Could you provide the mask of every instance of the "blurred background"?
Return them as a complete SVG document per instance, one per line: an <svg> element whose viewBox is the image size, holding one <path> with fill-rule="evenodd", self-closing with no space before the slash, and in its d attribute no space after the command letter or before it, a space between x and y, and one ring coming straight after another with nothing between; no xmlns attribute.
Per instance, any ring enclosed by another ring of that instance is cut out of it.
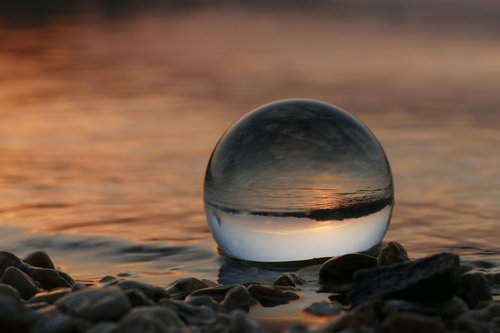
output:
<svg viewBox="0 0 500 333"><path fill-rule="evenodd" d="M94 280L105 274L121 274L163 284L185 275L217 279L221 263L203 214L202 187L205 168L212 150L220 136L236 119L258 106L277 99L299 97L319 99L345 109L360 118L380 140L391 163L395 182L396 206L386 239L400 241L414 258L439 251L452 251L489 266L500 263L499 225L500 217L500 2L491 0L350 1L346 0L280 1L104 1L25 0L0 2L0 248L21 255L43 248L69 273L81 279Z"/></svg>

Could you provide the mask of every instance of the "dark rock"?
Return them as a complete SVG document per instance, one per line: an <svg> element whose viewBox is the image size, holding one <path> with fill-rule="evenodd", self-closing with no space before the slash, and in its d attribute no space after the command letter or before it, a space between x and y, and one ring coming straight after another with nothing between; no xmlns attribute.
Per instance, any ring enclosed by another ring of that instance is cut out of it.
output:
<svg viewBox="0 0 500 333"><path fill-rule="evenodd" d="M55 269L55 267L51 259L47 254L46 252L42 251L37 251L28 255L23 261L28 264L35 267L51 269Z"/></svg>
<svg viewBox="0 0 500 333"><path fill-rule="evenodd" d="M190 294L197 290L210 287L207 284L195 278L189 277L191 278L185 278L175 281L167 287L167 291L171 296L173 298L178 300L183 299Z"/></svg>
<svg viewBox="0 0 500 333"><path fill-rule="evenodd" d="M337 302L344 306L346 306L349 304L349 300L346 294L334 294L327 297L330 299L328 300Z"/></svg>
<svg viewBox="0 0 500 333"><path fill-rule="evenodd" d="M30 298L38 292L40 291L33 280L26 274L17 268L13 266L6 269L3 275L0 280L1 283L9 285L13 287L18 290L22 298L26 300Z"/></svg>
<svg viewBox="0 0 500 333"><path fill-rule="evenodd" d="M131 308L130 302L121 289L114 286L99 288L89 288L75 292L71 294L67 295L55 302L56 306L61 312L66 313L72 316L92 321L110 320L112 321L117 320L124 316Z"/></svg>
<svg viewBox="0 0 500 333"><path fill-rule="evenodd" d="M443 318L448 319L452 319L457 317L467 311L467 306L461 298L455 296L444 301L426 304L432 308Z"/></svg>
<svg viewBox="0 0 500 333"><path fill-rule="evenodd" d="M188 298L186 298L185 302L191 305L198 307L204 305L202 306L207 306L216 312L221 312L223 308L222 305L217 302L212 298L208 296L204 295L200 296L188 296Z"/></svg>
<svg viewBox="0 0 500 333"><path fill-rule="evenodd" d="M363 254L355 253L353 254L347 254L339 257L335 257L323 263L319 271L319 279L322 284L336 284L350 282L353 280L354 273L360 270L367 269L377 266L377 258Z"/></svg>
<svg viewBox="0 0 500 333"><path fill-rule="evenodd" d="M24 265L20 259L18 257L11 253L3 251L0 251L0 276L2 276L7 268L10 267L15 267L21 269Z"/></svg>
<svg viewBox="0 0 500 333"><path fill-rule="evenodd" d="M468 263L461 263L460 266L460 273L461 275L466 273L468 272L476 269L476 266L473 265Z"/></svg>
<svg viewBox="0 0 500 333"><path fill-rule="evenodd" d="M116 326L117 325L112 322L107 321L103 321L94 325L85 332L86 333L110 333Z"/></svg>
<svg viewBox="0 0 500 333"><path fill-rule="evenodd" d="M228 333L260 333L261 329L257 323L248 319L244 312L240 311L241 310L236 310L231 313Z"/></svg>
<svg viewBox="0 0 500 333"><path fill-rule="evenodd" d="M424 332L441 333L446 333L447 331L445 326L443 322L438 318L434 318L423 316L418 314L406 313L398 313L389 316L382 324L382 331L385 333L399 333L403 332L408 333L420 333Z"/></svg>
<svg viewBox="0 0 500 333"><path fill-rule="evenodd" d="M118 283L120 280L113 276L109 276L109 275L101 278L98 282L100 284L106 284Z"/></svg>
<svg viewBox="0 0 500 333"><path fill-rule="evenodd" d="M80 319L76 319L64 314L57 313L53 315L48 316L44 316L41 320L37 321L30 332L31 333L64 333L85 332L89 327L90 329L91 324L85 321Z"/></svg>
<svg viewBox="0 0 500 333"><path fill-rule="evenodd" d="M303 279L298 275L294 273L283 273L285 274L281 274L273 283L273 286L295 287L299 285L303 285L306 281Z"/></svg>
<svg viewBox="0 0 500 333"><path fill-rule="evenodd" d="M24 332L34 323L38 316L31 309L24 308L20 300L9 296L4 296L0 295L0 332Z"/></svg>
<svg viewBox="0 0 500 333"><path fill-rule="evenodd" d="M239 285L230 289L227 293L223 301L222 300L222 305L227 309L241 309L245 311L248 311L251 305L255 304L255 300L251 296L248 290L243 285Z"/></svg>
<svg viewBox="0 0 500 333"><path fill-rule="evenodd" d="M323 302L315 302L310 305L304 309L304 311L310 314L320 316L330 316L337 315L341 313L342 309L339 305L331 302L321 301Z"/></svg>
<svg viewBox="0 0 500 333"><path fill-rule="evenodd" d="M457 255L443 253L410 263L405 263L379 267L368 270L364 270L359 272L355 275L353 287L349 294L349 299L354 306L372 299L384 298L389 299L393 298L398 299L404 299L418 301L436 301L445 300L455 295L458 291L460 282L459 273L459 259Z"/></svg>
<svg viewBox="0 0 500 333"><path fill-rule="evenodd" d="M127 280L117 282L117 286L124 290L129 290L133 289L141 291L145 295L150 299L156 302L162 298L169 298L169 293L165 290L163 288L148 284L135 281Z"/></svg>
<svg viewBox="0 0 500 333"><path fill-rule="evenodd" d="M485 273L486 278L492 283L495 284L500 284L500 267L496 267L488 270Z"/></svg>
<svg viewBox="0 0 500 333"><path fill-rule="evenodd" d="M371 327L372 324L365 315L357 312L351 312L345 314L341 316L337 319L329 322L319 331L322 333L353 332L362 332L366 329Z"/></svg>
<svg viewBox="0 0 500 333"><path fill-rule="evenodd" d="M461 276L461 286L459 296L464 300L468 307L472 309L476 307L478 303L485 300L488 301L492 299L490 288L488 281L484 275L479 273L467 273Z"/></svg>
<svg viewBox="0 0 500 333"><path fill-rule="evenodd" d="M205 279L201 279L200 281L204 283L209 287L221 287L222 285L211 280Z"/></svg>
<svg viewBox="0 0 500 333"><path fill-rule="evenodd" d="M216 313L210 307L202 305L203 306L194 306L188 303L181 301L176 301L164 298L160 300L159 304L168 308L177 314L183 321L189 325L208 325L213 324L216 320Z"/></svg>
<svg viewBox="0 0 500 333"><path fill-rule="evenodd" d="M70 288L74 285L60 274L62 273L54 269L40 268L27 265L24 271L27 274L40 285L41 288L48 290L59 288Z"/></svg>
<svg viewBox="0 0 500 333"><path fill-rule="evenodd" d="M298 323L292 325L283 331L283 333L310 333L309 329L304 325L300 323Z"/></svg>
<svg viewBox="0 0 500 333"><path fill-rule="evenodd" d="M71 286L74 286L75 284L75 282L73 278L68 274L62 271L58 270L57 269L58 274Z"/></svg>
<svg viewBox="0 0 500 333"><path fill-rule="evenodd" d="M125 294L129 300L132 306L132 307L143 306L150 306L156 304L142 292L139 290L133 289L129 289L124 291Z"/></svg>
<svg viewBox="0 0 500 333"><path fill-rule="evenodd" d="M405 313L411 313L418 314L426 316L437 316L438 312L434 308L425 306L419 303L402 300L394 299L396 300L388 300L383 302L382 309L382 313L384 318L392 314Z"/></svg>
<svg viewBox="0 0 500 333"><path fill-rule="evenodd" d="M406 251L402 245L397 242L389 242L383 246L379 255L377 261L378 266L393 265L391 264L410 262L410 260Z"/></svg>
<svg viewBox="0 0 500 333"><path fill-rule="evenodd" d="M277 305L289 303L290 301L298 299L300 297L295 293L285 289L281 287L275 287L260 285L251 285L247 288L251 296L259 301L260 304L265 307L272 307Z"/></svg>
<svg viewBox="0 0 500 333"><path fill-rule="evenodd" d="M225 298L228 291L233 288L232 286L228 286L222 287L215 287L205 288L197 290L190 294L188 298L193 297L203 296L207 296L210 297L216 301L220 302Z"/></svg>
<svg viewBox="0 0 500 333"><path fill-rule="evenodd" d="M50 306L50 304L46 302L29 302L31 303L26 303L25 306L30 309L35 310L40 310L45 308L49 306Z"/></svg>
<svg viewBox="0 0 500 333"><path fill-rule="evenodd" d="M45 302L51 304L52 304L59 299L63 297L72 292L72 289L68 288L63 288L59 289L55 289L50 291L43 291L38 293L31 298L29 300L30 303Z"/></svg>
<svg viewBox="0 0 500 333"><path fill-rule="evenodd" d="M319 287L316 291L316 292L321 293L337 293L344 294L348 293L351 289L352 287L352 283L348 282L350 283L339 283L323 285L319 286Z"/></svg>
<svg viewBox="0 0 500 333"><path fill-rule="evenodd" d="M0 283L0 296L6 296L11 297L16 299L20 299L21 297L21 296L18 290L11 286L11 285Z"/></svg>
<svg viewBox="0 0 500 333"><path fill-rule="evenodd" d="M138 307L131 310L129 314L125 316L111 332L112 333L155 333L180 332L185 326L176 313L166 307L158 306L149 306L147 307Z"/></svg>

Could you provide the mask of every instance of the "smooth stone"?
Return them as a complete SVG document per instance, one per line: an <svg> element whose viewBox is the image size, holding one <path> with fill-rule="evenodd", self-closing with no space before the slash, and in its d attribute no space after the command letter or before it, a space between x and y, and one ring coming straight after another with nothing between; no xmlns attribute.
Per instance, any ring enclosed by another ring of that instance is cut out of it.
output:
<svg viewBox="0 0 500 333"><path fill-rule="evenodd" d="M337 293L344 294L348 293L351 289L352 287L352 283L348 282L350 283L339 283L323 285L319 286L319 288L315 291L318 293Z"/></svg>
<svg viewBox="0 0 500 333"><path fill-rule="evenodd" d="M488 301L492 299L489 283L487 279L483 274L477 273L467 273L461 276L461 286L460 290L459 295L465 302L470 309L474 309L481 301Z"/></svg>
<svg viewBox="0 0 500 333"><path fill-rule="evenodd" d="M171 310L177 314L183 321L189 325L209 325L215 323L216 319L216 314L212 308L203 305L199 306L195 306L178 300L172 300L164 298L165 299L160 300L159 304Z"/></svg>
<svg viewBox="0 0 500 333"><path fill-rule="evenodd" d="M273 283L273 286L277 286L294 287L305 284L306 281L303 279L298 275L294 273L283 273L285 274L281 274Z"/></svg>
<svg viewBox="0 0 500 333"><path fill-rule="evenodd" d="M113 276L109 276L109 275L101 278L98 282L99 284L103 284L118 283L120 280L117 278Z"/></svg>
<svg viewBox="0 0 500 333"><path fill-rule="evenodd" d="M496 267L488 270L485 273L486 278L492 283L495 284L500 284L500 267Z"/></svg>
<svg viewBox="0 0 500 333"><path fill-rule="evenodd" d="M251 305L255 304L255 300L251 296L248 290L243 285L239 285L230 289L227 293L222 303L225 308L230 310L235 309L241 309L245 311L248 311Z"/></svg>
<svg viewBox="0 0 500 333"><path fill-rule="evenodd" d="M346 306L350 303L349 302L347 295L343 294L335 294L328 296L328 297L330 301L334 301L339 303L344 306Z"/></svg>
<svg viewBox="0 0 500 333"><path fill-rule="evenodd" d="M21 296L18 290L11 286L11 285L0 283L0 296L6 296L11 297L16 299L20 299L21 297Z"/></svg>
<svg viewBox="0 0 500 333"><path fill-rule="evenodd" d="M86 333L110 333L116 326L117 325L112 322L107 321L103 321L94 325L85 332Z"/></svg>
<svg viewBox="0 0 500 333"><path fill-rule="evenodd" d="M382 331L385 333L399 333L403 332L408 333L420 333L424 332L435 333L445 333L447 332L446 328L444 324L440 319L424 316L418 314L406 313L396 313L398 314L393 314L386 318L382 324Z"/></svg>
<svg viewBox="0 0 500 333"><path fill-rule="evenodd" d="M43 317L41 320L37 321L30 332L31 333L63 333L84 332L90 327L90 323L80 319L76 319L69 316L65 314L57 314Z"/></svg>
<svg viewBox="0 0 500 333"><path fill-rule="evenodd" d="M146 307L138 307L131 310L117 325L110 333L155 333L180 332L185 326L176 313L166 307L160 306L150 306Z"/></svg>
<svg viewBox="0 0 500 333"><path fill-rule="evenodd" d="M476 266L473 265L468 263L461 263L460 266L460 273L461 275L466 273L468 272L476 269Z"/></svg>
<svg viewBox="0 0 500 333"><path fill-rule="evenodd" d="M310 333L310 330L304 325L300 323L295 323L297 324L294 324L284 330L283 333Z"/></svg>
<svg viewBox="0 0 500 333"><path fill-rule="evenodd" d="M349 299L354 306L365 302L369 300L382 298L387 299L404 299L416 301L437 301L449 299L458 292L460 283L459 268L459 257L452 254L443 253L409 263L404 263L378 267L358 272L354 278L353 287L349 293Z"/></svg>
<svg viewBox="0 0 500 333"><path fill-rule="evenodd" d="M0 251L0 276L2 276L7 268L10 267L15 267L21 269L24 265L20 259L12 253L4 251Z"/></svg>
<svg viewBox="0 0 500 333"><path fill-rule="evenodd" d="M468 310L466 305L464 301L460 298L455 296L445 301L428 304L428 306L432 307L442 318L452 319L457 317L461 315Z"/></svg>
<svg viewBox="0 0 500 333"><path fill-rule="evenodd" d="M200 281L204 283L209 287L221 287L222 285L218 283L211 280L205 279L201 279Z"/></svg>
<svg viewBox="0 0 500 333"><path fill-rule="evenodd" d="M21 295L23 299L27 300L33 296L40 291L40 290L32 279L26 274L17 268L12 266L6 269L3 275L0 279L0 282L11 286L18 290Z"/></svg>
<svg viewBox="0 0 500 333"><path fill-rule="evenodd" d="M129 300L132 306L132 307L143 306L148 306L155 305L155 303L142 292L139 290L133 289L129 289L124 291L125 294Z"/></svg>
<svg viewBox="0 0 500 333"><path fill-rule="evenodd" d="M315 302L310 305L304 309L304 311L310 314L318 316L331 316L340 314L342 310L340 306L331 302L322 301L320 302Z"/></svg>
<svg viewBox="0 0 500 333"><path fill-rule="evenodd" d="M223 307L220 303L217 302L212 298L208 296L204 295L200 296L188 296L188 298L186 298L185 302L191 305L198 307L203 305L208 307L215 311L216 313L222 311Z"/></svg>
<svg viewBox="0 0 500 333"><path fill-rule="evenodd" d="M327 323L320 331L322 333L353 332L363 332L372 326L372 324L365 315L355 312L351 312L343 315Z"/></svg>
<svg viewBox="0 0 500 333"><path fill-rule="evenodd" d="M332 284L347 283L352 281L356 271L372 268L377 265L377 258L363 254L354 253L352 254L348 254L330 259L322 264L319 271L319 279L322 284Z"/></svg>
<svg viewBox="0 0 500 333"><path fill-rule="evenodd" d="M190 294L197 290L210 287L205 283L195 278L191 277L189 278L185 278L175 281L167 287L167 291L171 296L172 298L177 299L183 299Z"/></svg>
<svg viewBox="0 0 500 333"><path fill-rule="evenodd" d="M221 286L219 287L211 287L207 288L199 289L191 293L186 299L188 299L191 297L206 296L210 297L216 301L220 302L225 298L228 291L232 289L234 287L230 286Z"/></svg>
<svg viewBox="0 0 500 333"><path fill-rule="evenodd" d="M124 290L138 290L150 299L155 302L156 302L162 298L168 298L169 294L167 291L160 287L148 284L130 280L124 280L117 283L117 286Z"/></svg>
<svg viewBox="0 0 500 333"><path fill-rule="evenodd" d="M26 265L28 266L24 272L28 275L39 284L42 289L49 290L59 288L70 288L74 285L69 281L59 271L52 269L42 268L30 266Z"/></svg>
<svg viewBox="0 0 500 333"><path fill-rule="evenodd" d="M53 262L46 252L42 251L37 251L28 255L23 261L28 264L35 267L51 269L55 269L55 266Z"/></svg>
<svg viewBox="0 0 500 333"><path fill-rule="evenodd" d="M62 288L60 289L56 289L48 291L43 291L38 293L31 298L29 299L29 303L45 302L51 304L52 304L59 299L63 297L72 292L72 288Z"/></svg>
<svg viewBox="0 0 500 333"><path fill-rule="evenodd" d="M262 332L258 324L247 317L244 312L240 310L236 310L231 313L230 320L229 328L227 332L230 333L258 333Z"/></svg>
<svg viewBox="0 0 500 333"><path fill-rule="evenodd" d="M55 304L59 310L72 316L92 321L108 320L113 321L117 320L124 316L131 308L130 302L121 289L114 286L99 288L89 288L72 293L56 301Z"/></svg>
<svg viewBox="0 0 500 333"><path fill-rule="evenodd" d="M249 286L248 290L251 296L259 301L260 304L265 307L271 307L279 305L288 303L299 298L297 294L291 291L284 289L281 287L274 287L254 284Z"/></svg>
<svg viewBox="0 0 500 333"><path fill-rule="evenodd" d="M395 264L400 263L410 262L407 252L401 244L397 242L389 242L383 246L378 256L377 261L378 266L383 266Z"/></svg>
<svg viewBox="0 0 500 333"><path fill-rule="evenodd" d="M0 332L23 332L29 328L32 325L39 315L38 315L33 311L24 307L20 300L9 296L0 295Z"/></svg>

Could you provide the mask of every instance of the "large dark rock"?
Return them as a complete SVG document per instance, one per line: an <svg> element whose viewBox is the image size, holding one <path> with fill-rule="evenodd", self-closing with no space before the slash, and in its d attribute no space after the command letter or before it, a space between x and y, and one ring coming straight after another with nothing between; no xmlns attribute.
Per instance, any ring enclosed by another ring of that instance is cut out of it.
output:
<svg viewBox="0 0 500 333"><path fill-rule="evenodd" d="M354 253L356 254L348 254L330 259L321 265L319 272L319 278L321 283L326 284L335 284L351 282L355 273L360 270L372 268L377 265L377 258L363 254Z"/></svg>
<svg viewBox="0 0 500 333"><path fill-rule="evenodd" d="M1 283L9 285L13 287L18 290L21 295L23 299L27 300L33 296L40 291L40 290L32 279L26 274L14 266L9 266L5 271L0 280Z"/></svg>
<svg viewBox="0 0 500 333"><path fill-rule="evenodd" d="M259 301L260 304L265 307L272 307L277 305L286 304L293 300L300 298L297 294L282 287L275 287L253 284L248 287L248 290L251 296Z"/></svg>
<svg viewBox="0 0 500 333"><path fill-rule="evenodd" d="M305 284L306 281L298 275L294 273L282 273L273 283L274 286L297 287L296 286Z"/></svg>
<svg viewBox="0 0 500 333"><path fill-rule="evenodd" d="M46 290L50 290L58 288L70 288L73 286L72 279L70 281L63 276L60 272L54 269L42 268L26 265L23 271L27 274L40 285L40 287Z"/></svg>
<svg viewBox="0 0 500 333"><path fill-rule="evenodd" d="M410 260L406 251L402 245L397 242L389 242L383 246L377 260L379 266L392 265L392 264L410 262Z"/></svg>
<svg viewBox="0 0 500 333"><path fill-rule="evenodd" d="M15 267L22 270L22 267L26 265L18 258L18 257L11 253L10 252L0 251L0 276L2 276L7 268L11 267Z"/></svg>
<svg viewBox="0 0 500 333"><path fill-rule="evenodd" d="M377 299L403 299L419 301L436 301L445 300L458 293L460 283L459 268L459 257L452 254L443 253L410 263L405 263L388 266L384 266L358 272L355 276L353 286L349 294L349 299L354 306L370 300Z"/></svg>
<svg viewBox="0 0 500 333"><path fill-rule="evenodd" d="M205 283L198 279L192 277L180 279L175 281L167 287L166 291L170 294L172 298L179 300L183 300L187 296L197 290L210 287Z"/></svg>
<svg viewBox="0 0 500 333"><path fill-rule="evenodd" d="M168 298L169 294L167 291L160 287L148 284L130 280L125 280L117 283L118 287L125 291L130 290L137 290L141 292L150 299L156 302L162 298Z"/></svg>
<svg viewBox="0 0 500 333"><path fill-rule="evenodd" d="M24 307L20 300L9 296L0 295L0 332L25 332L34 322L39 317L35 312Z"/></svg>
<svg viewBox="0 0 500 333"><path fill-rule="evenodd" d="M28 264L35 267L51 269L55 269L54 263L53 263L51 259L47 254L46 252L42 251L37 251L28 255L23 261Z"/></svg>

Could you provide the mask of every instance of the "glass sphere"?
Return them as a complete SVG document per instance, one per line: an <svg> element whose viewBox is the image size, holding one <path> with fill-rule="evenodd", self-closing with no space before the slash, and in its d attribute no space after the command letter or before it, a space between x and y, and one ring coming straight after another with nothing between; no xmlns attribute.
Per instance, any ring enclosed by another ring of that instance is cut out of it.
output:
<svg viewBox="0 0 500 333"><path fill-rule="evenodd" d="M261 262L281 262L305 260L365 251L379 244L387 231L394 201L393 183L390 167L382 147L368 128L353 116L335 106L313 100L292 99L279 101L264 105L242 117L226 131L215 147L207 167L204 186L204 199L206 216L214 238L223 254L239 259Z"/></svg>

